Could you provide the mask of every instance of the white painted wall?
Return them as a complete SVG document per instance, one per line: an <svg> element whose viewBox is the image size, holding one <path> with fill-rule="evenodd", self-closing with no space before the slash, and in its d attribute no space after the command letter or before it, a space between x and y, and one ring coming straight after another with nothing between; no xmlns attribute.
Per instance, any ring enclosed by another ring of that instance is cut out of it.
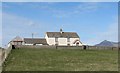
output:
<svg viewBox="0 0 120 73"><path fill-rule="evenodd" d="M44 45L42 44L35 44L38 45Z"/></svg>
<svg viewBox="0 0 120 73"><path fill-rule="evenodd" d="M81 40L78 38L70 38L70 44L74 44L72 43L76 40Z"/></svg>
<svg viewBox="0 0 120 73"><path fill-rule="evenodd" d="M32 44L23 44L26 45L34 45Z"/></svg>
<svg viewBox="0 0 120 73"><path fill-rule="evenodd" d="M45 34L45 38L48 44L51 45L55 45L55 38L48 38L47 34L46 36Z"/></svg>
<svg viewBox="0 0 120 73"><path fill-rule="evenodd" d="M65 46L67 46L68 42L67 43L67 38L58 38L58 45Z"/></svg>
<svg viewBox="0 0 120 73"><path fill-rule="evenodd" d="M76 46L76 44L72 44L77 40L81 40L78 38L70 38L70 42L67 41L67 38L58 38L58 45L63 46L68 46L66 45L70 44L70 46ZM46 37L45 37L48 44L51 45L55 45L56 44L55 39L56 38L48 38L46 34ZM79 46L82 46L82 44L79 44Z"/></svg>
<svg viewBox="0 0 120 73"><path fill-rule="evenodd" d="M47 41L48 44L51 45L55 45L55 38L48 38Z"/></svg>
<svg viewBox="0 0 120 73"><path fill-rule="evenodd" d="M76 44L72 44L77 40L81 41L80 40L80 38L70 38L70 45L72 46L76 46ZM82 46L84 44L79 44L79 46Z"/></svg>
<svg viewBox="0 0 120 73"><path fill-rule="evenodd" d="M67 41L67 38L58 38L58 45L63 46L68 46L66 45L70 44L70 46L76 46L76 44L72 44L77 40L81 41L80 40L80 38L70 38L70 42ZM56 44L55 39L56 38L48 38L47 34L46 33L45 38L46 40L49 45L55 45ZM82 46L84 44L79 44L79 46ZM79 41L79 43L80 43L80 42Z"/></svg>
<svg viewBox="0 0 120 73"><path fill-rule="evenodd" d="M14 42L12 41L8 43L8 47L11 45L24 45L24 42Z"/></svg>
<svg viewBox="0 0 120 73"><path fill-rule="evenodd" d="M11 43L8 43L7 47L10 47Z"/></svg>

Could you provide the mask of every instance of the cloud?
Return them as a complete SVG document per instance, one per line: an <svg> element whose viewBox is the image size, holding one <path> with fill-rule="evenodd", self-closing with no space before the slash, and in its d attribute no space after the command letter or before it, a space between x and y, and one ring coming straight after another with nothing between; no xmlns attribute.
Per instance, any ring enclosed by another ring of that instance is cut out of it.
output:
<svg viewBox="0 0 120 73"><path fill-rule="evenodd" d="M48 27L52 26L48 24L48 25L40 21L35 21L30 19L26 17L21 16L9 13L3 12L2 15L3 18L2 19L3 22L1 23L3 24L2 28L3 32L2 30L3 34L2 36L3 38L1 39L5 40L1 42L4 42L2 44L3 48L5 44L6 46L8 42L16 36L25 37L29 37L30 38L32 33L35 33L35 35L33 36L38 37L43 37L45 32L46 32L46 29L51 29Z"/></svg>
<svg viewBox="0 0 120 73"><path fill-rule="evenodd" d="M3 34L4 38L4 44L8 43L8 41L12 39L14 36L18 35L31 36L32 31L33 32L35 32L39 29L40 29L40 33L44 31L44 30L51 29L51 28L48 27L51 25L47 25L45 26L44 24L37 22L34 21L29 19L30 18L23 17L18 15L7 13L3 13L3 28L4 36ZM53 3L49 4L51 5L46 5L48 4L41 6L39 4L35 5L37 4L28 4L30 5L25 7L33 6L33 8L35 8L39 10L39 9L43 9L48 10L54 13L55 15L53 16L61 18L64 17L68 17L72 15L78 14L84 12L89 12L97 10L99 7L98 8L97 3L81 3L78 5L76 5L72 10L74 11L69 12L71 11L66 11L63 9L64 10L59 9L55 9L53 6L53 8L50 6L55 4ZM96 36L94 38L90 38L85 40L84 43L92 44L96 44L98 41L98 43L101 42L101 41L107 39L105 40L110 40L115 41L117 36L117 22L114 23L112 23L107 29L106 27L106 31L102 32L95 33ZM52 27L52 30L57 29L57 27L53 28ZM29 35L26 34L30 33L29 34Z"/></svg>
<svg viewBox="0 0 120 73"><path fill-rule="evenodd" d="M109 26L107 31L103 33L102 33L99 35L105 39L112 41L118 41L118 23L114 23ZM105 36L105 37L104 38L104 36Z"/></svg>
<svg viewBox="0 0 120 73"><path fill-rule="evenodd" d="M88 12L92 12L98 9L98 8L97 4L99 3L93 2L85 2L74 5L71 9L69 9L70 7L67 8L67 5L65 8L67 9L65 9L61 7L57 7L57 8L55 7L59 4L63 4L59 2L48 2L34 3L36 4L32 3L21 2L19 3L20 2L16 3L18 6L24 6L25 4L25 8L37 10L40 11L38 10L42 11L40 10L46 11L52 13L52 17L53 16L58 18L69 17L73 15L76 16L74 15ZM13 6L11 5L9 5L5 3L3 3L3 7L7 8L5 7L9 8Z"/></svg>
<svg viewBox="0 0 120 73"><path fill-rule="evenodd" d="M85 40L84 41L85 44L94 45L103 41L104 40L113 41L114 42L118 42L118 22L116 20L115 22L109 25L107 29L106 27L106 31L102 32L95 33L96 36L92 37L94 38L90 38Z"/></svg>
<svg viewBox="0 0 120 73"><path fill-rule="evenodd" d="M77 6L75 11L73 12L76 13L87 12L91 12L97 10L98 9L98 5L97 4L99 3L94 2L96 3L92 2L94 3L88 3L90 2L86 3L81 3Z"/></svg>
<svg viewBox="0 0 120 73"><path fill-rule="evenodd" d="M75 5L70 9L70 7L67 8L67 5L65 8L67 9L65 9L61 7L57 7L56 9L56 5L59 4L63 4L59 2L45 2L37 3L33 4L35 3L29 3L21 2L19 3L18 1L17 5L22 6L27 5L24 7L29 8L34 8L32 9L36 10L40 11L38 10L42 11L40 10L45 11L46 11L51 13L53 17L62 18L70 17L74 16L78 14L87 13L93 12L100 8L101 7L99 7L97 2L79 2L79 5L78 3ZM11 6L4 3L3 6L6 7L11 7Z"/></svg>
<svg viewBox="0 0 120 73"><path fill-rule="evenodd" d="M2 17L3 21L3 28L5 23L5 26L9 25L14 26L22 27L25 26L29 26L34 25L34 22L31 20L27 18L15 15L16 14L12 15L14 14L4 13L2 13L3 19ZM6 21L7 21L7 22L6 23Z"/></svg>
<svg viewBox="0 0 120 73"><path fill-rule="evenodd" d="M30 21L30 23L29 21L27 25L30 26L35 26L36 24L32 21Z"/></svg>
<svg viewBox="0 0 120 73"><path fill-rule="evenodd" d="M84 3L80 3L72 8L72 11L68 11L56 9L57 10L53 9L55 10L52 10L54 14L54 16L60 18L65 17L69 17L73 15L74 16L78 14L87 13L93 12L100 8L98 5L98 3L94 2L88 2Z"/></svg>
<svg viewBox="0 0 120 73"><path fill-rule="evenodd" d="M35 22L34 21L24 17L15 15L16 14L4 13L6 12L2 13L2 18L3 16L2 20L2 24L3 24L1 28L2 28L3 36L2 34L3 38L1 39L5 40L3 42L3 46L7 44L11 39L18 35L21 36L21 37L31 35L29 34L37 30L36 28L38 28L38 26L41 26Z"/></svg>

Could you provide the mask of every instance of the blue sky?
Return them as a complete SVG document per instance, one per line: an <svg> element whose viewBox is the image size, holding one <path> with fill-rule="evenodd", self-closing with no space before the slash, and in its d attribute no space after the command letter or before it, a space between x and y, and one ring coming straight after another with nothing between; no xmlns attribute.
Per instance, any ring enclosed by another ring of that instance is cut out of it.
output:
<svg viewBox="0 0 120 73"><path fill-rule="evenodd" d="M93 45L98 43L104 40L115 41L115 43L118 39L118 3L116 2L3 2L2 5L2 46L8 45L7 44L8 42L16 36L25 37L31 37L31 33L35 33L34 37L39 37L44 38L45 32L51 31L56 32L60 30L60 28L62 28L64 32L77 32L80 37L81 42L82 42L85 44Z"/></svg>

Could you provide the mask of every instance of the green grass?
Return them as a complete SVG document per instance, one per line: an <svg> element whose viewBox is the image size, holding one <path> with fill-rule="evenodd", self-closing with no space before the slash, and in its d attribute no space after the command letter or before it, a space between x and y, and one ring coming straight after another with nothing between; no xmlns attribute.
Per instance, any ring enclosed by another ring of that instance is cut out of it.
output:
<svg viewBox="0 0 120 73"><path fill-rule="evenodd" d="M5 61L4 71L118 71L118 51L113 50L88 50L72 49L27 49L21 48L23 49L18 49L12 50L12 51L8 58L6 62Z"/></svg>

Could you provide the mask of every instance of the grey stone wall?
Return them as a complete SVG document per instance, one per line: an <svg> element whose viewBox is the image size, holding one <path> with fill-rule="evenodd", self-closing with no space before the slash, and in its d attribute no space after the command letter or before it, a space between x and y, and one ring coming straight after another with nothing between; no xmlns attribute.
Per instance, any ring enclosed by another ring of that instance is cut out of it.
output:
<svg viewBox="0 0 120 73"><path fill-rule="evenodd" d="M0 48L0 73L2 72L2 67L4 62L8 56L12 49L11 45L10 47L6 48L8 49Z"/></svg>
<svg viewBox="0 0 120 73"><path fill-rule="evenodd" d="M49 49L47 48L52 49L78 49L91 50L118 50L118 48L116 47L109 47L95 46L53 46L39 45L33 45L35 46L31 45L27 46L29 45L23 45L21 46L16 46L16 48L30 48L43 49Z"/></svg>

